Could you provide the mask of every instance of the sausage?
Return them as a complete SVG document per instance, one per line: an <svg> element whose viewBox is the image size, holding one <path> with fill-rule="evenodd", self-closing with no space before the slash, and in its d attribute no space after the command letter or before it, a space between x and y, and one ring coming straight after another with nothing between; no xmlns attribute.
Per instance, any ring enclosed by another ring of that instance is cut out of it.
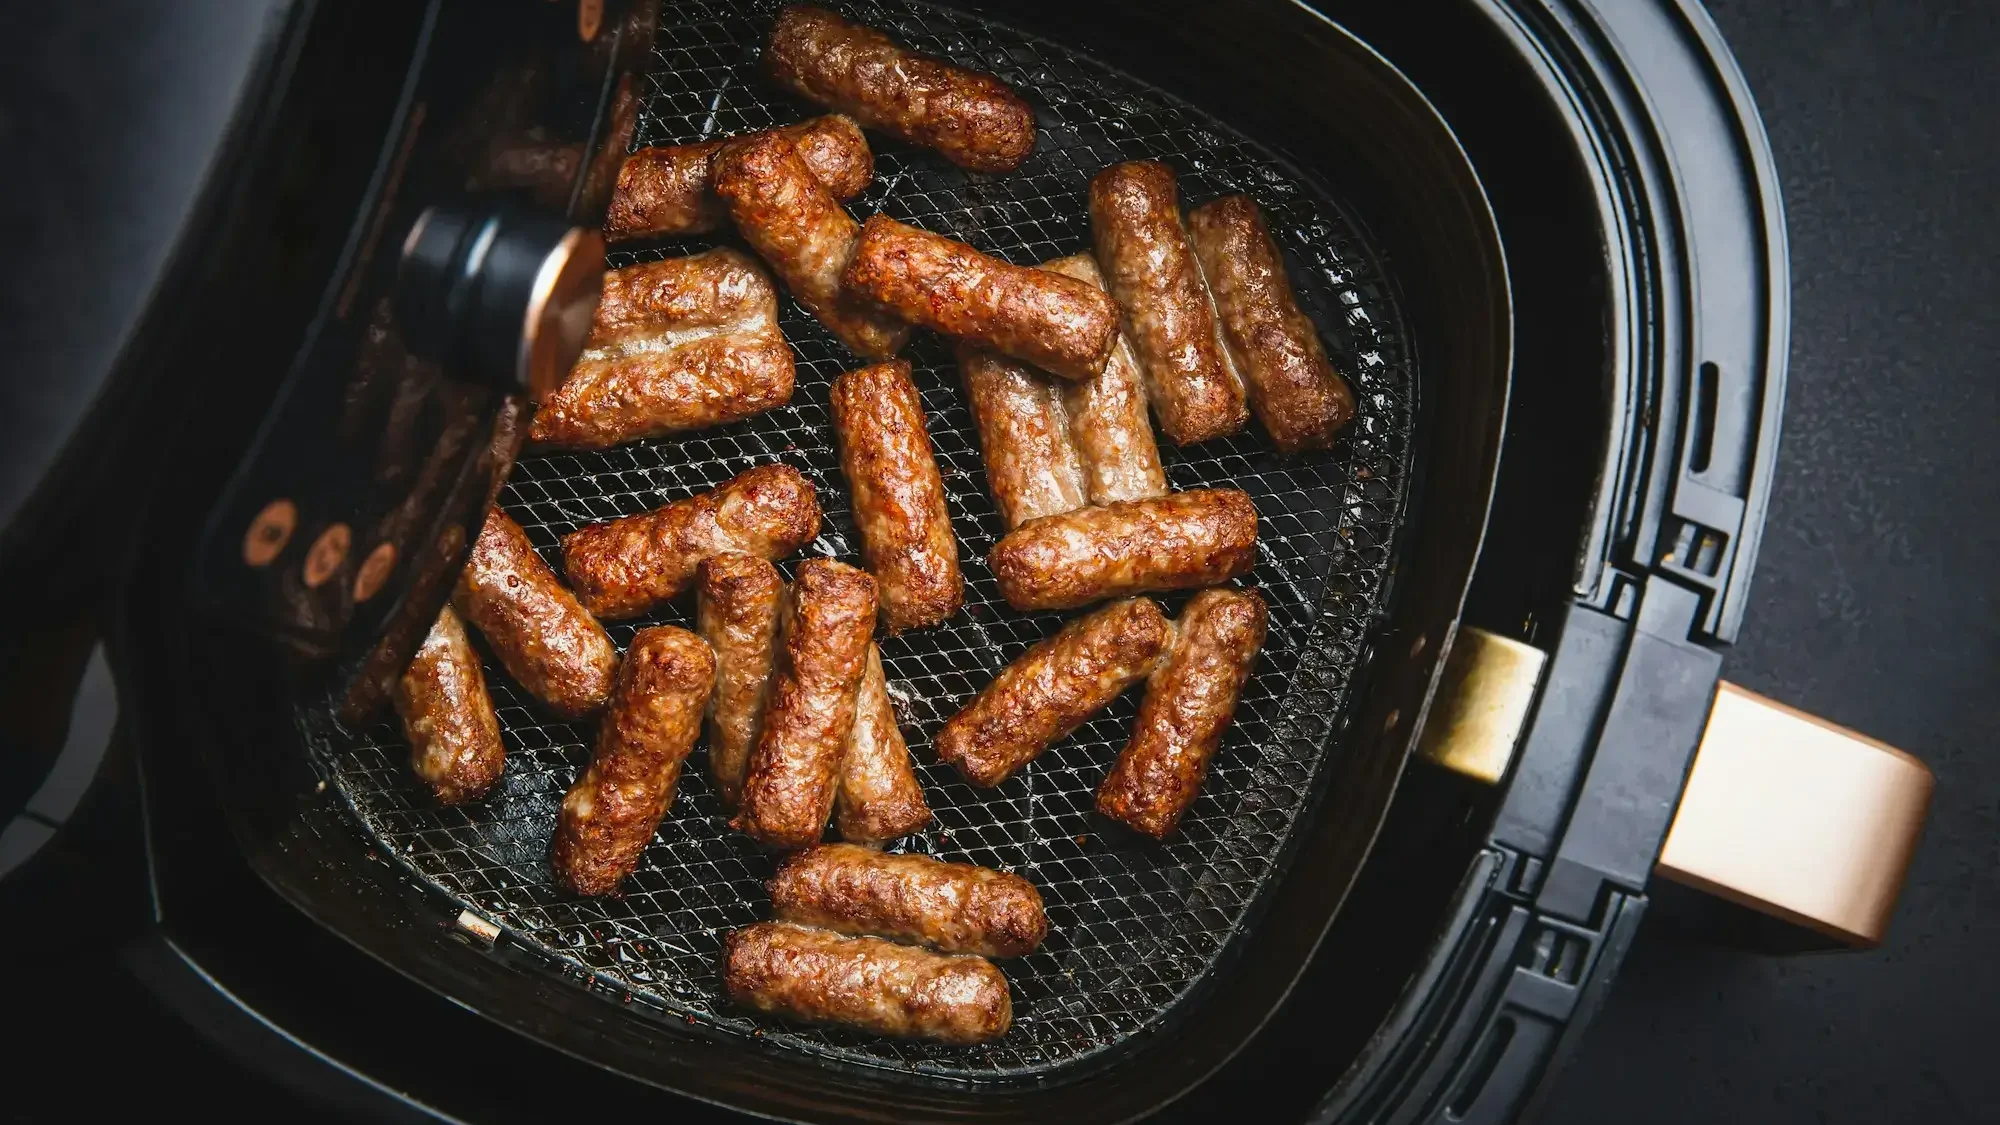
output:
<svg viewBox="0 0 2000 1125"><path fill-rule="evenodd" d="M995 787L1147 675L1172 640L1172 624L1150 598L1123 600L1070 623L1005 668L973 701L947 721L934 741L939 759L951 763L974 785Z"/></svg>
<svg viewBox="0 0 2000 1125"><path fill-rule="evenodd" d="M910 322L1028 362L1064 379L1087 379L1101 371L1116 340L1119 311L1109 295L1071 277L1010 264L957 241L912 227L878 214L868 219L843 277L848 290L881 304Z"/></svg>
<svg viewBox="0 0 2000 1125"><path fill-rule="evenodd" d="M611 691L619 654L602 626L534 550L522 528L496 506L490 512L464 566L451 601L458 615L481 632L506 672L530 694L563 718L579 718L599 708Z"/></svg>
<svg viewBox="0 0 2000 1125"><path fill-rule="evenodd" d="M1181 218L1175 173L1163 163L1146 159L1111 165L1092 179L1088 193L1095 257L1117 302L1162 430L1177 445L1188 445L1240 431L1249 421L1244 388L1222 343L1216 313Z"/></svg>
<svg viewBox="0 0 2000 1125"><path fill-rule="evenodd" d="M1075 608L1105 599L1140 593L1192 589L1215 585L1249 572L1256 560L1257 515L1249 495L1234 489L1196 489L1149 500L1118 503L1035 520L1002 538L989 553L989 564L1003 598L1017 610Z"/></svg>
<svg viewBox="0 0 2000 1125"><path fill-rule="evenodd" d="M1236 708L1266 634L1267 610L1255 590L1211 589L1196 594L1181 612L1172 649L1150 676L1132 736L1098 791L1097 808L1105 815L1158 840L1168 835L1195 797Z"/></svg>
<svg viewBox="0 0 2000 1125"><path fill-rule="evenodd" d="M608 271L592 330L579 359L561 385L539 406L530 428L530 440L547 448L594 449L737 421L788 403L795 380L793 355L779 329L777 292L766 275L746 254L727 248Z"/></svg>
<svg viewBox="0 0 2000 1125"><path fill-rule="evenodd" d="M856 692L864 673L877 611L875 581L864 572L826 557L801 562L782 616L777 665L750 760L740 808L730 823L763 843L780 848L802 847L818 842L832 810L842 755L856 711Z"/></svg>
<svg viewBox="0 0 2000 1125"><path fill-rule="evenodd" d="M705 233L722 228L728 220L727 206L713 193L713 165L718 151L734 137L690 144L643 148L627 157L620 169L604 223L604 236L611 241ZM847 116L831 114L772 131L792 145L816 180L837 200L857 197L873 180L873 156L859 127Z"/></svg>
<svg viewBox="0 0 2000 1125"><path fill-rule="evenodd" d="M681 768L699 732L702 713L714 686L717 661L707 645L695 635L679 628L661 626L639 630L626 652L616 686L598 730L592 763L567 793L560 810L550 862L561 884L580 895L608 895L637 867L645 848L672 804Z"/></svg>
<svg viewBox="0 0 2000 1125"><path fill-rule="evenodd" d="M767 132L727 143L715 159L714 187L746 241L776 270L799 302L856 355L884 359L902 350L911 329L887 312L856 297L843 286L842 273L855 248L861 229L816 178L789 142Z"/></svg>
<svg viewBox="0 0 2000 1125"><path fill-rule="evenodd" d="M910 752L897 724L877 646L869 645L863 677L857 689L855 716L842 751L835 807L835 823L841 837L851 843L876 845L920 830L932 817L913 767Z"/></svg>
<svg viewBox="0 0 2000 1125"><path fill-rule="evenodd" d="M923 406L906 361L896 361L848 371L834 380L830 393L831 420L868 570L876 577L884 627L892 634L938 624L956 612L963 603L963 584L942 481L926 427Z"/></svg>
<svg viewBox="0 0 2000 1125"><path fill-rule="evenodd" d="M1352 389L1332 367L1313 322L1299 309L1280 254L1256 203L1244 194L1214 200L1188 214L1188 233L1210 287L1220 319L1225 344L1248 388L1250 405L1279 449L1287 453L1327 446L1356 413Z"/></svg>
<svg viewBox="0 0 2000 1125"><path fill-rule="evenodd" d="M768 464L745 471L712 491L650 512L588 526L566 536L562 542L565 572L584 605L603 618L622 619L644 615L685 591L694 582L699 563L710 556L733 551L773 560L794 553L818 534L820 514L813 486L799 471L783 464Z"/></svg>
<svg viewBox="0 0 2000 1125"><path fill-rule="evenodd" d="M1085 386L1052 379L1009 357L961 342L955 350L968 405L979 434L979 443L989 490L1005 527L1010 530L1031 519L1073 510L1087 503L1083 463L1071 438L1071 425L1057 381L1069 386Z"/></svg>
<svg viewBox="0 0 2000 1125"><path fill-rule="evenodd" d="M947 953L967 953L996 958L1022 956L1037 948L1049 932L1041 895L1028 880L1012 874L963 863L948 863L920 854L892 855L857 846L837 844L806 849L785 860L768 886L776 919L854 934L869 934L921 945Z"/></svg>
<svg viewBox="0 0 2000 1125"><path fill-rule="evenodd" d="M1000 80L909 51L880 33L817 7L793 6L782 12L773 27L764 59L766 72L776 84L809 101L852 115L863 124L911 143L931 147L962 168L989 173L1011 172L1029 156L1036 140L1033 108Z"/></svg>
<svg viewBox="0 0 2000 1125"><path fill-rule="evenodd" d="M1143 381L1129 339L1121 330L1104 369L1090 379L1060 384L1071 440L1083 466L1088 503L1098 505L1163 496L1170 491L1151 423ZM1088 254L1079 254L1044 263L1041 268L1068 275L1103 290L1104 282L1095 260Z"/></svg>
<svg viewBox="0 0 2000 1125"><path fill-rule="evenodd" d="M991 962L977 956L941 954L870 937L856 937L780 922L764 922L730 933L724 940L723 982L734 1002L762 1012L823 1024L835 1024L883 1035L967 1045L998 1039L1011 1025L1011 1002L1004 976Z"/></svg>
<svg viewBox="0 0 2000 1125"><path fill-rule="evenodd" d="M492 788L503 772L505 753L498 722L478 659L458 615L446 604L398 684L392 700L411 748L413 769L442 805L455 805L477 800Z"/></svg>
<svg viewBox="0 0 2000 1125"><path fill-rule="evenodd" d="M723 809L732 814L738 806L751 750L755 743L774 660L784 584L776 567L764 558L738 553L724 553L704 560L698 568L696 629L714 652L717 664L716 688L708 710L708 742L710 767Z"/></svg>

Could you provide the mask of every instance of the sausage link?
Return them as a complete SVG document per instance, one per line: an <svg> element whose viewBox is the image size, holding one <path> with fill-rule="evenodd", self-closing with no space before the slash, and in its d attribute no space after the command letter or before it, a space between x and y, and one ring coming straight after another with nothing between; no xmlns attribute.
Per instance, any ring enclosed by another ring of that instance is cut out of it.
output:
<svg viewBox="0 0 2000 1125"><path fill-rule="evenodd" d="M948 863L920 854L892 855L853 845L835 844L811 848L784 860L769 887L776 919L854 934L874 935L922 945L947 953L968 953L998 958L1026 955L1039 946L1048 933L1048 923L1040 894L1028 880L1012 874L963 863Z"/></svg>
<svg viewBox="0 0 2000 1125"><path fill-rule="evenodd" d="M598 709L610 693L618 661L617 650L602 626L534 550L521 526L497 507L491 509L454 590L452 603L459 616L479 630L506 671L530 694L561 717L578 718Z"/></svg>
<svg viewBox="0 0 2000 1125"><path fill-rule="evenodd" d="M746 241L777 271L796 298L852 352L868 358L886 358L899 352L909 338L910 326L847 291L841 276L854 251L861 229L812 173L790 143L768 132L728 143L715 159L714 186Z"/></svg>
<svg viewBox="0 0 2000 1125"><path fill-rule="evenodd" d="M456 805L479 799L493 787L504 769L505 752L497 719L477 656L457 614L447 605L443 609L398 684L392 700L411 748L413 769L441 804Z"/></svg>
<svg viewBox="0 0 2000 1125"><path fill-rule="evenodd" d="M1035 520L1000 539L987 560L1003 597L1016 610L1065 609L1132 594L1200 588L1215 585L1248 572L1255 565L1257 516L1249 495L1234 489L1197 489L1148 500L1118 503Z"/></svg>
<svg viewBox="0 0 2000 1125"><path fill-rule="evenodd" d="M1147 675L1172 640L1172 625L1151 599L1139 598L1118 602L1071 622L1006 667L978 696L944 725L934 741L940 760L952 763L972 784L995 787Z"/></svg>
<svg viewBox="0 0 2000 1125"><path fill-rule="evenodd" d="M1101 371L1116 339L1119 310L1109 295L1071 277L1007 263L960 242L912 227L878 214L868 219L843 277L848 290L886 307L910 322L1026 361L1064 379L1087 379Z"/></svg>
<svg viewBox="0 0 2000 1125"><path fill-rule="evenodd" d="M793 356L779 329L777 292L764 272L745 254L726 248L608 271L593 329L575 367L535 413L529 440L546 447L593 449L741 420L789 402L795 379Z"/></svg>
<svg viewBox="0 0 2000 1125"><path fill-rule="evenodd" d="M1105 815L1157 840L1168 835L1196 796L1236 708L1266 634L1267 610L1256 591L1211 588L1195 595L1182 611L1173 648L1151 675L1131 739L1098 791L1097 808Z"/></svg>
<svg viewBox="0 0 2000 1125"><path fill-rule="evenodd" d="M704 233L722 228L728 220L728 208L713 191L713 165L718 151L734 137L691 144L642 148L624 160L605 220L604 235L610 241ZM770 131L790 142L816 180L837 200L848 200L862 193L873 179L873 156L858 125L845 115L831 114Z"/></svg>
<svg viewBox="0 0 2000 1125"><path fill-rule="evenodd" d="M773 666L785 584L776 567L764 558L738 553L722 553L701 562L697 590L697 630L714 652L717 664L717 681L708 712L710 766L722 807L732 814L738 807L752 747L755 742Z"/></svg>
<svg viewBox="0 0 2000 1125"><path fill-rule="evenodd" d="M818 843L832 810L843 751L856 712L856 692L864 673L877 611L875 581L864 572L831 559L813 558L800 564L782 616L777 665L749 766L739 811L730 823L763 843L784 849Z"/></svg>
<svg viewBox="0 0 2000 1125"><path fill-rule="evenodd" d="M700 730L701 717L715 682L716 658L700 637L679 628L662 626L639 630L624 656L615 689L599 727L592 763L564 797L550 861L559 881L579 895L602 895L614 892L621 880L637 868L644 850L672 803L681 768Z"/></svg>
<svg viewBox="0 0 2000 1125"><path fill-rule="evenodd" d="M1129 339L1121 329L1103 370L1090 379L1060 384L1072 442L1083 466L1088 502L1097 505L1165 496L1169 489L1150 418L1143 380ZM1071 276L1103 290L1102 273L1090 254L1079 254L1045 263L1041 268Z"/></svg>
<svg viewBox="0 0 2000 1125"><path fill-rule="evenodd" d="M848 114L867 126L915 144L931 147L962 168L991 173L1012 171L1029 156L1036 140L1033 108L1000 80L904 49L881 33L817 7L787 7L774 25L764 59L767 73L779 85L808 100Z"/></svg>
<svg viewBox="0 0 2000 1125"><path fill-rule="evenodd" d="M1057 382L1073 387L1088 384L1053 380L1014 359L961 342L955 349L967 402L979 434L979 443L990 492L1007 530L1034 518L1073 510L1086 504L1084 465L1071 439L1071 426Z"/></svg>
<svg viewBox="0 0 2000 1125"><path fill-rule="evenodd" d="M812 484L795 469L779 463L750 468L712 491L649 512L579 529L562 539L565 572L586 607L610 620L644 615L685 591L693 583L701 560L732 550L772 560L791 554L818 535L820 513Z"/></svg>
<svg viewBox="0 0 2000 1125"><path fill-rule="evenodd" d="M926 427L923 406L906 361L895 361L848 371L834 380L830 394L831 419L868 570L876 577L884 626L891 634L938 624L956 612L963 603L963 584L942 481Z"/></svg>
<svg viewBox="0 0 2000 1125"><path fill-rule="evenodd" d="M941 954L870 937L855 937L779 922L764 922L730 933L724 940L723 984L733 1001L758 1011L824 1024L835 1024L883 1035L968 1045L1000 1038L1011 1025L1011 1002L1004 976L991 962L977 956Z"/></svg>
<svg viewBox="0 0 2000 1125"><path fill-rule="evenodd" d="M1221 340L1216 313L1180 214L1175 173L1159 161L1143 160L1114 164L1093 177L1088 194L1095 255L1120 309L1162 430L1177 445L1188 445L1237 432L1248 423L1244 387Z"/></svg>
<svg viewBox="0 0 2000 1125"><path fill-rule="evenodd" d="M846 740L840 767L835 809L836 826L842 839L853 843L875 845L919 831L932 816L913 768L910 752L897 724L877 646L869 645L863 677L857 689L855 717Z"/></svg>

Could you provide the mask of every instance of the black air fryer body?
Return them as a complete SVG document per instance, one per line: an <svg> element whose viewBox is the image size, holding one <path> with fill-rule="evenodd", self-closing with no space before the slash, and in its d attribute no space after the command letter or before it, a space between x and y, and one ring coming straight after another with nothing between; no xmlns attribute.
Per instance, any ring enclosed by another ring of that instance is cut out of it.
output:
<svg viewBox="0 0 2000 1125"><path fill-rule="evenodd" d="M1240 938L1184 1012L1089 1068L1032 1083L924 1078L721 1039L631 1011L631 999L507 936L491 943L363 833L308 758L296 701L365 702L372 659L408 648L407 621L427 619L507 458L508 385L469 377L465 355L435 348L417 445L455 450L429 493L327 436L341 404L323 395L369 346L372 315L390 306L402 238L426 206L501 207L588 224L603 189L600 152L620 150L621 79L659 67L625 5L439 3L278 5L259 27L241 90L155 288L4 541L8 574L54 584L66 557L95 559L123 732L140 766L156 927L127 960L155 991L255 1067L360 1113L521 1120L577 1111L727 1116L725 1109L821 1120L1209 1120L1254 1104L1269 1121L1504 1121L1522 1114L1586 1024L1629 944L1743 605L1775 450L1787 329L1784 234L1763 134L1732 63L1700 8L1677 0L1455 0L1432 3L953 5L1099 61L1194 108L1329 185L1378 262L1422 374L1409 405L1415 442L1391 575L1361 637L1327 766ZM277 493L299 498L301 535L422 497L418 551L381 593L277 622L271 592L216 580L218 550ZM1408 759L1457 631L1470 626L1529 643L1550 660L1506 784L1484 788ZM575 149L562 188L475 174L505 145ZM116 509L129 517L110 526L73 513Z"/></svg>

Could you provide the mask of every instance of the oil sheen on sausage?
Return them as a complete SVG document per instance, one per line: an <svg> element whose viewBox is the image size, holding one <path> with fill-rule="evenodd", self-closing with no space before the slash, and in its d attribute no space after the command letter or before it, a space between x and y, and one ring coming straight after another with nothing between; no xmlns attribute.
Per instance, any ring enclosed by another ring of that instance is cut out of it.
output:
<svg viewBox="0 0 2000 1125"><path fill-rule="evenodd" d="M1164 496L1169 489L1148 410L1143 380L1129 339L1121 329L1105 367L1093 378L1059 384L1071 440L1082 463L1088 503L1098 505ZM1042 269L1058 272L1104 289L1102 274L1091 254L1078 254L1044 263Z"/></svg>
<svg viewBox="0 0 2000 1125"><path fill-rule="evenodd" d="M726 205L714 194L712 176L716 153L733 137L682 145L643 148L627 157L620 169L604 223L604 237L612 241L706 233L724 227L729 219ZM773 130L792 145L816 180L837 200L852 199L868 187L873 177L873 156L858 125L848 117L832 114Z"/></svg>
<svg viewBox="0 0 2000 1125"><path fill-rule="evenodd" d="M1008 531L1031 519L1073 510L1087 503L1083 463L1071 439L1071 425L1059 384L1082 386L1051 378L1020 361L960 341L955 351L967 403L976 427L989 491Z"/></svg>
<svg viewBox="0 0 2000 1125"><path fill-rule="evenodd" d="M452 603L460 617L479 631L508 674L556 715L575 719L598 709L609 695L618 661L617 650L599 622L533 549L522 527L497 507L491 508L455 587Z"/></svg>
<svg viewBox="0 0 2000 1125"><path fill-rule="evenodd" d="M1267 611L1256 591L1220 588L1201 591L1190 600L1177 622L1174 646L1150 676L1131 739L1098 790L1097 807L1101 813L1155 839L1167 837L1194 799L1231 720L1266 634Z"/></svg>
<svg viewBox="0 0 2000 1125"><path fill-rule="evenodd" d="M975 1044L999 1038L1011 1025L1011 1003L1005 978L991 962L976 956L942 954L875 938L850 936L781 922L763 922L731 933L724 940L723 982L734 1002L758 1011L889 1036L927 1039L956 1044Z"/></svg>
<svg viewBox="0 0 2000 1125"><path fill-rule="evenodd" d="M892 634L939 624L959 609L963 601L963 583L943 485L926 426L923 405L906 361L893 361L846 372L834 380L830 393L831 421L868 569L876 578L884 627Z"/></svg>
<svg viewBox="0 0 2000 1125"><path fill-rule="evenodd" d="M1130 594L1203 588L1247 573L1256 562L1257 515L1249 496L1236 489L1195 489L1149 500L1116 503L1043 518L1024 525L995 543L988 560L1003 598L1017 610L1068 609Z"/></svg>
<svg viewBox="0 0 2000 1125"><path fill-rule="evenodd" d="M931 815L887 692L886 679L877 646L870 644L862 680L857 689L854 718L846 740L841 761L835 807L835 825L842 839L856 844L875 845L913 833L929 823Z"/></svg>
<svg viewBox="0 0 2000 1125"><path fill-rule="evenodd" d="M784 860L769 887L775 918L852 934L870 934L926 946L944 952L1001 958L1025 955L1038 947L1049 932L1041 895L1029 881L1017 875L963 863L948 863L920 854L891 855L861 847L836 844L811 848Z"/></svg>
<svg viewBox="0 0 2000 1125"><path fill-rule="evenodd" d="M782 464L767 464L745 471L712 491L648 512L582 528L562 540L565 572L584 605L603 618L622 619L644 615L690 588L703 559L733 551L775 560L795 552L818 534L820 513L812 484L796 469Z"/></svg>
<svg viewBox="0 0 2000 1125"><path fill-rule="evenodd" d="M939 759L953 764L973 785L997 786L1149 674L1172 640L1172 624L1151 599L1138 598L1118 602L1071 622L1006 667L973 701L946 722L934 741Z"/></svg>
<svg viewBox="0 0 2000 1125"><path fill-rule="evenodd" d="M732 814L738 806L751 750L755 742L773 666L785 582L772 562L755 556L731 552L705 559L699 567L696 610L697 630L714 652L717 664L716 686L708 709L708 753L710 768L723 809Z"/></svg>
<svg viewBox="0 0 2000 1125"><path fill-rule="evenodd" d="M411 749L413 769L441 804L452 805L474 801L486 794L502 775L505 754L498 721L486 687L480 661L457 614L447 605L443 609L399 682L392 699Z"/></svg>
<svg viewBox="0 0 2000 1125"><path fill-rule="evenodd" d="M681 768L699 733L702 714L714 684L716 661L707 644L694 634L668 625L639 630L628 648L620 668L617 685L600 722L592 762L565 797L558 818L551 863L560 881L576 894L608 895L636 868L646 847L672 803Z"/></svg>
<svg viewBox="0 0 2000 1125"><path fill-rule="evenodd" d="M1028 157L1035 143L1035 119L1030 105L998 79L907 50L879 32L814 6L788 7L775 22L764 58L765 71L778 85L810 101L851 115L865 125L912 143L933 148L961 167L987 173L1010 172Z"/></svg>

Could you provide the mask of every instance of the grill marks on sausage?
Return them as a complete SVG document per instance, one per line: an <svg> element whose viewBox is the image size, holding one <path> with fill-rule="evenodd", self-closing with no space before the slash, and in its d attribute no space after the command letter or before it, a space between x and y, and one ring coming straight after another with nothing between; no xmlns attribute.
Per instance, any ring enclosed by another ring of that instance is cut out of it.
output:
<svg viewBox="0 0 2000 1125"><path fill-rule="evenodd" d="M723 982L732 1000L756 1010L818 1023L842 1025L884 1035L966 1044L990 1041L1004 1035L1011 1023L1011 1003L1004 975L986 959L967 955L946 955L870 937L849 936L782 922L763 922L733 932L724 939Z"/></svg>
<svg viewBox="0 0 2000 1125"><path fill-rule="evenodd" d="M583 602L563 584L532 547L523 529L496 506L490 510L454 590L452 604L460 616L479 631L512 678L557 715L575 719L598 709L610 693L619 655L608 635Z"/></svg>
<svg viewBox="0 0 2000 1125"><path fill-rule="evenodd" d="M876 578L884 627L892 634L942 623L963 604L963 582L941 477L928 434L922 402L906 362L896 361L845 372L834 381L830 394L831 420L867 567Z"/></svg>
<svg viewBox="0 0 2000 1125"><path fill-rule="evenodd" d="M1257 514L1248 494L1234 489L1196 489L1147 500L1113 503L1027 522L994 545L988 560L1003 598L1016 610L1073 609L1104 599L1142 593L1194 589L1216 585L1247 573L1256 562Z"/></svg>
<svg viewBox="0 0 2000 1125"><path fill-rule="evenodd" d="M455 805L477 800L492 788L503 772L505 753L498 722L477 655L457 614L447 605L443 609L398 684L392 700L411 748L413 769L442 805Z"/></svg>
<svg viewBox="0 0 2000 1125"><path fill-rule="evenodd" d="M604 223L605 238L612 241L706 233L727 225L728 207L712 190L715 158L725 144L740 138L727 138L682 145L644 148L624 159ZM769 131L790 143L814 178L838 201L859 196L873 180L873 156L858 125L845 115L831 114Z"/></svg>
<svg viewBox="0 0 2000 1125"><path fill-rule="evenodd" d="M786 859L768 887L778 920L820 927L846 933L875 935L918 944L946 953L970 953L999 958L1025 955L1036 949L1047 936L1048 924L1040 893L1021 876L962 863L948 863L920 854L890 855L848 843L811 848Z"/></svg>

